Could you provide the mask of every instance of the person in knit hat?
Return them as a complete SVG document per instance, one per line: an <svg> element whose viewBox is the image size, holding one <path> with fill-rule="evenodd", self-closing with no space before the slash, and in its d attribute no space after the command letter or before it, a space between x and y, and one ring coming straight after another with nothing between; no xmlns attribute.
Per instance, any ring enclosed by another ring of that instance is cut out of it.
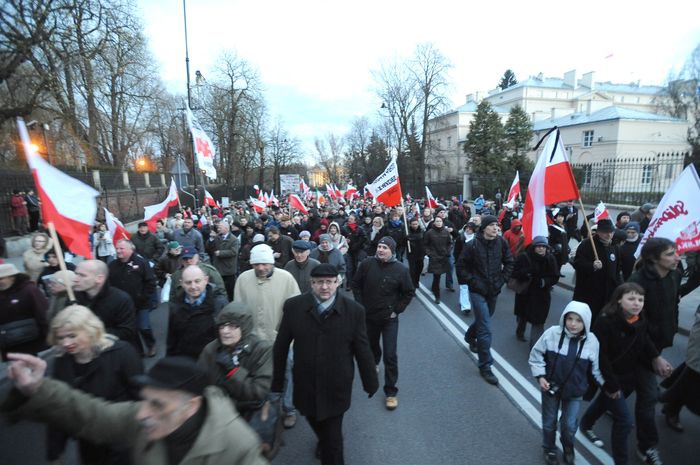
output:
<svg viewBox="0 0 700 465"><path fill-rule="evenodd" d="M396 410L398 403L397 395L398 365L397 350L398 326L398 315L406 309L415 294L415 290L408 269L395 259L396 243L390 235L379 238L376 247L376 255L362 261L353 277L352 287L355 299L365 307L366 315L367 334L376 365L378 366L383 356L385 376L384 392L386 397L385 405L388 410ZM380 347L380 337L382 340L384 353Z"/></svg>
<svg viewBox="0 0 700 465"><path fill-rule="evenodd" d="M266 244L259 244L250 249L250 264L253 268L240 274L236 282L234 290L234 300L248 306L253 313L254 333L263 340L274 343L282 316L283 305L286 300L300 294L299 287L293 275L284 269L276 268L272 248ZM287 381L283 399L284 421L285 427L290 428L294 426L297 418L292 399L293 395L291 377L293 351L291 351L287 365Z"/></svg>

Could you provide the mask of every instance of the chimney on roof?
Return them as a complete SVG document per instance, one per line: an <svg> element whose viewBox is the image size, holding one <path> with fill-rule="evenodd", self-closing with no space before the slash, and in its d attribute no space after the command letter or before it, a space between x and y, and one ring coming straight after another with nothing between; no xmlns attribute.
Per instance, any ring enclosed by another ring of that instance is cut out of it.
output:
<svg viewBox="0 0 700 465"><path fill-rule="evenodd" d="M467 94L466 97L466 102L467 104L474 101L473 94Z"/></svg>
<svg viewBox="0 0 700 465"><path fill-rule="evenodd" d="M589 88L591 91L594 90L594 72L592 71L582 75L581 82L581 86Z"/></svg>
<svg viewBox="0 0 700 465"><path fill-rule="evenodd" d="M564 84L569 87L573 89L577 88L576 87L576 70L575 69L569 71L564 74Z"/></svg>
<svg viewBox="0 0 700 465"><path fill-rule="evenodd" d="M537 80L542 81L543 81L544 77L542 72L540 72L536 77Z"/></svg>

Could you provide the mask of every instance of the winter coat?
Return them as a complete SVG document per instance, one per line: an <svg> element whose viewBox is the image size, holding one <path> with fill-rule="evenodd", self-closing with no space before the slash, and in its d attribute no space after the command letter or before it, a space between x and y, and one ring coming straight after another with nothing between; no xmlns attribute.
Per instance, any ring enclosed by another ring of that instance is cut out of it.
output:
<svg viewBox="0 0 700 465"><path fill-rule="evenodd" d="M288 261L284 268L284 270L290 273L296 281L299 287L300 292L303 293L307 292L311 290L310 279L310 274L313 269L321 263L317 259L309 258L303 263L299 263L294 259Z"/></svg>
<svg viewBox="0 0 700 465"><path fill-rule="evenodd" d="M155 261L159 259L163 255L164 249L164 244L160 241L158 237L149 231L144 236L138 232L131 237L131 240L135 247L135 252L148 260Z"/></svg>
<svg viewBox="0 0 700 465"><path fill-rule="evenodd" d="M152 297L156 290L156 281L154 272L148 260L134 252L127 262L123 262L119 259L114 260L108 264L109 272L109 284L126 292L132 299L137 310L148 309L152 308Z"/></svg>
<svg viewBox="0 0 700 465"><path fill-rule="evenodd" d="M593 264L595 259L590 239L585 239L577 248L573 266L576 271L576 281L573 296L573 300L587 303L591 310L594 321L602 307L608 302L614 290L622 281L618 247L614 245L605 245L594 235L595 246L603 266L600 270L594 271Z"/></svg>
<svg viewBox="0 0 700 465"><path fill-rule="evenodd" d="M409 233L407 239L410 245L410 252L408 252L408 255L411 259L422 260L426 254L425 243L425 232L420 227L416 230L413 230L409 225Z"/></svg>
<svg viewBox="0 0 700 465"><path fill-rule="evenodd" d="M327 263L335 266L341 274L345 274L345 260L341 252L337 249L333 248L329 251L325 251L321 249L321 245L311 251L309 256L314 259L322 263Z"/></svg>
<svg viewBox="0 0 700 465"><path fill-rule="evenodd" d="M148 440L137 417L141 402L108 402L71 388L62 382L44 378L37 392L28 399L16 394L4 404L3 409L12 416L43 421L70 434L98 444L108 444L121 445L129 449L134 465L169 465L166 438L153 442ZM264 465L268 463L260 454L259 439L235 409L226 394L216 387L208 387L205 391L206 418L192 446L180 463L188 465Z"/></svg>
<svg viewBox="0 0 700 465"><path fill-rule="evenodd" d="M181 266L180 257L179 255L173 255L169 253L165 253L158 261L154 269L154 272L158 280L159 286L163 286L167 278L166 275L173 275L177 269Z"/></svg>
<svg viewBox="0 0 700 465"><path fill-rule="evenodd" d="M531 280L525 293L515 295L514 314L532 324L545 324L549 312L551 301L551 289L559 280L559 270L554 255L547 251L545 255L541 256L534 251L534 247L530 246L523 252L517 256L513 270L512 277L521 281Z"/></svg>
<svg viewBox="0 0 700 465"><path fill-rule="evenodd" d="M374 238L372 238L372 228L370 224L370 227L365 231L367 239L367 243L366 250L368 257L375 256L378 243L381 238L388 235L388 232L386 226L384 226L375 233Z"/></svg>
<svg viewBox="0 0 700 465"><path fill-rule="evenodd" d="M254 319L254 331L261 339L272 342L275 340L282 316L282 309L285 301L290 298L299 294L299 288L293 276L288 272L282 269L275 268L269 278L258 279L254 270L248 270L241 274L236 281L234 292L234 301L245 303L253 311Z"/></svg>
<svg viewBox="0 0 700 465"><path fill-rule="evenodd" d="M239 325L242 334L241 339L234 347L224 346L220 341L217 333L217 338L205 346L199 358L198 363L208 374L210 384L218 386L231 397L238 411L245 416L249 412L261 406L270 391L273 367L272 362L272 346L270 342L259 339L254 333L254 321L252 312L246 305L234 302L228 304L221 310L220 317L227 321L232 321ZM239 364L235 372L227 377L230 372L217 362L217 357L226 356L231 357L235 355Z"/></svg>
<svg viewBox="0 0 700 465"><path fill-rule="evenodd" d="M194 247L201 256L204 252L204 248L203 239L201 233L194 228L186 232L183 228L173 230L173 240L178 242L183 248Z"/></svg>
<svg viewBox="0 0 700 465"><path fill-rule="evenodd" d="M316 298L310 292L290 299L285 303L278 336L274 345L274 374L271 388L273 392L282 392L285 378L285 370L290 343L294 343L293 377L294 385L293 405L303 414L318 421L343 414L350 407L353 382L356 361L365 392L371 395L379 388L374 358L370 349L366 331L365 313L361 305L339 293L335 294L335 300L324 317L320 315Z"/></svg>
<svg viewBox="0 0 700 465"><path fill-rule="evenodd" d="M209 285L212 286L214 293L221 296L227 297L225 286L221 275L212 265L200 262L196 265L209 277ZM181 285L181 279L184 268L180 267L171 275L171 281L170 300L178 299L184 295L184 290Z"/></svg>
<svg viewBox="0 0 700 465"><path fill-rule="evenodd" d="M529 362L532 375L537 378L544 376L549 382L559 386L562 399L581 398L588 388L588 374L589 370L598 384L603 386L604 380L599 367L599 341L590 329L591 321L591 312L587 305L573 300L563 310L558 324L547 329L533 347L530 353ZM575 313L582 319L584 328L580 335L572 335L565 327L565 316L569 313ZM574 350L578 357L566 357Z"/></svg>
<svg viewBox="0 0 700 465"><path fill-rule="evenodd" d="M380 321L389 318L392 313L399 314L405 310L415 294L415 290L407 268L393 257L385 263L376 257L369 257L360 263L353 276L352 288L355 300L364 306L368 320Z"/></svg>
<svg viewBox="0 0 700 465"><path fill-rule="evenodd" d="M238 256L240 244L239 240L232 234L228 233L225 239L219 235L214 238L210 238L206 243L206 250L211 259L211 263L217 270L221 276L229 276L236 275L238 270ZM218 255L215 254L218 250Z"/></svg>
<svg viewBox="0 0 700 465"><path fill-rule="evenodd" d="M30 281L27 275L22 273L15 275L15 282L7 289L0 292L0 326L6 324L27 319L34 319L39 329L37 338L31 341L10 347L2 347L2 361L6 360L6 352L14 352L35 354L47 348L46 337L48 330L47 310L48 306L47 299L34 282Z"/></svg>
<svg viewBox="0 0 700 465"><path fill-rule="evenodd" d="M214 293L211 286L207 285L205 298L200 304L189 304L184 297L169 303L169 311L170 315L168 323L167 342L167 356L187 356L197 360L206 345L217 337L215 317L228 302L225 298Z"/></svg>
<svg viewBox="0 0 700 465"><path fill-rule="evenodd" d="M406 232L404 224L402 220L398 220L397 223L394 223L390 220L385 223L387 235L391 236L395 241L397 245L397 249L402 249L406 247Z"/></svg>
<svg viewBox="0 0 700 465"><path fill-rule="evenodd" d="M681 270L672 270L662 279L652 266L644 266L631 274L629 282L637 283L645 289L644 313L647 321L650 336L656 347L660 351L664 348L672 346L674 336L678 330L679 306L679 290L681 278Z"/></svg>
<svg viewBox="0 0 700 465"><path fill-rule="evenodd" d="M455 265L458 261L460 256L463 249L467 243L476 237L475 233L468 236L462 229L459 233L454 245L453 254ZM461 280L459 272L457 275L457 280L460 285L466 285L467 283Z"/></svg>
<svg viewBox="0 0 700 465"><path fill-rule="evenodd" d="M624 240L619 247L620 252L621 270L624 282L628 280L634 270L634 266L637 260L634 255L641 240L641 234L636 241L632 242Z"/></svg>
<svg viewBox="0 0 700 465"><path fill-rule="evenodd" d="M651 368L651 360L659 355L648 333L645 311L640 314L640 319L630 325L619 312L612 315L603 314L593 323L593 331L600 342L600 366L605 383L603 388L606 392L615 393L622 388L628 395L634 385L634 373L642 364L646 370Z"/></svg>
<svg viewBox="0 0 700 465"><path fill-rule="evenodd" d="M445 227L436 228L434 224L425 234L424 238L426 255L429 256L428 273L437 274L449 273L450 269L449 256L452 243L452 237Z"/></svg>
<svg viewBox="0 0 700 465"><path fill-rule="evenodd" d="M506 230L503 235L503 239L508 243L511 254L513 257L517 257L524 248L525 237L522 228L522 224L519 219L514 219L511 223L509 229ZM514 230L514 228L519 226L521 229L516 233Z"/></svg>
<svg viewBox="0 0 700 465"><path fill-rule="evenodd" d="M549 233L549 237L548 241L559 267L569 262L570 247L569 244L569 237L565 229L556 224L553 224L548 227Z"/></svg>
<svg viewBox="0 0 700 465"><path fill-rule="evenodd" d="M277 241L268 240L267 243L272 249L274 253L280 253L279 257L275 258L275 263L274 263L277 268L283 268L289 260L293 258L292 247L294 241L289 237L280 235Z"/></svg>
<svg viewBox="0 0 700 465"><path fill-rule="evenodd" d="M335 225L335 229L338 231L336 234L328 233L331 237L331 243L335 249L338 249L344 256L347 252L349 247L346 239L341 232L341 229L338 222L334 221L329 224L329 231L331 231L333 225Z"/></svg>
<svg viewBox="0 0 700 465"><path fill-rule="evenodd" d="M45 257L46 252L53 249L53 241L45 235L41 234L45 236L47 240L46 246L36 251L32 246L23 253L23 263L25 271L32 281L37 282L38 278L46 266Z"/></svg>
<svg viewBox="0 0 700 465"><path fill-rule="evenodd" d="M136 311L131 297L125 292L120 289L111 286L107 283L105 283L93 299L85 292L76 290L75 295L77 303L87 307L98 316L105 326L107 332L116 336L121 340L129 342L140 352L142 349L136 325Z"/></svg>
<svg viewBox="0 0 700 465"><path fill-rule="evenodd" d="M354 256L365 250L366 238L364 229L357 223L354 224L357 226L351 227L346 223L341 229L341 233L346 237L346 241L348 244L348 253Z"/></svg>
<svg viewBox="0 0 700 465"><path fill-rule="evenodd" d="M97 357L87 364L81 365L76 362L72 355L68 354L57 356L54 360L52 377L66 383L72 387L102 399L110 401L138 400L138 390L131 382L131 377L143 374L143 365L140 357L131 345L123 341L115 340L112 346L101 351ZM128 452L123 449L106 447L83 440L79 440L80 455L82 463L112 465L119 465L128 461ZM59 430L49 429L47 448L47 460L57 460L64 450L69 436ZM76 373L76 369L80 369L82 373Z"/></svg>
<svg viewBox="0 0 700 465"><path fill-rule="evenodd" d="M116 254L116 250L114 246L111 233L108 231L99 231L92 234L94 252L95 256L100 257L114 257Z"/></svg>
<svg viewBox="0 0 700 465"><path fill-rule="evenodd" d="M11 197L11 203L10 201L11 209L11 213L13 218L19 217L23 217L28 216L28 211L24 197L18 194L13 194Z"/></svg>
<svg viewBox="0 0 700 465"><path fill-rule="evenodd" d="M492 240L487 240L479 233L472 241L464 245L456 265L459 282L468 284L470 292L475 292L486 297L498 295L512 273L513 261L508 245L500 236Z"/></svg>

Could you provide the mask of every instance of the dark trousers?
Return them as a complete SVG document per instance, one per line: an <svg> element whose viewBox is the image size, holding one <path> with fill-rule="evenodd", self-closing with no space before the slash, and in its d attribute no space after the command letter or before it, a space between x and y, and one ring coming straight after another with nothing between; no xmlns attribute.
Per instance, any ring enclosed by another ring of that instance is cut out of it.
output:
<svg viewBox="0 0 700 465"><path fill-rule="evenodd" d="M630 393L628 389L628 394L617 399L613 399L603 392L599 392L598 396L591 403L581 419L580 424L581 429L588 430L592 429L596 421L608 410L612 415L613 421L611 432L611 442L612 454L615 464L620 465L626 465L628 462L628 437L634 425L634 420L632 414L629 410L626 402L626 398Z"/></svg>
<svg viewBox="0 0 700 465"><path fill-rule="evenodd" d="M226 276L222 276L222 279L224 283L228 298L229 302L233 301L233 294L235 286L236 279L236 275L228 275Z"/></svg>
<svg viewBox="0 0 700 465"><path fill-rule="evenodd" d="M411 277L412 282L415 288L418 289L420 284L420 278L423 266L424 266L424 256L410 255L408 257L409 273Z"/></svg>
<svg viewBox="0 0 700 465"><path fill-rule="evenodd" d="M37 209L37 211L29 211L29 227L31 232L36 231L38 230L38 226L40 218L40 213Z"/></svg>
<svg viewBox="0 0 700 465"><path fill-rule="evenodd" d="M645 367L637 367L635 371L635 385L636 389L635 412L635 420L638 446L640 450L647 450L648 448L655 447L659 442L659 438L655 418L656 413L655 408L659 398L657 379L655 373Z"/></svg>
<svg viewBox="0 0 700 465"><path fill-rule="evenodd" d="M432 282L431 289L435 298L439 300L440 298L440 283L441 277L442 275L438 273L433 273L433 278Z"/></svg>
<svg viewBox="0 0 700 465"><path fill-rule="evenodd" d="M370 346L374 356L375 364L378 365L383 356L385 379L384 391L386 396L396 396L398 389L396 386L398 376L397 341L398 331L398 317L381 320L367 320L367 333ZM382 340L383 354L379 344L380 336Z"/></svg>
<svg viewBox="0 0 700 465"><path fill-rule="evenodd" d="M321 454L321 465L344 465L343 443L342 428L343 414L322 420L317 420L307 416L307 420L310 426L318 438Z"/></svg>

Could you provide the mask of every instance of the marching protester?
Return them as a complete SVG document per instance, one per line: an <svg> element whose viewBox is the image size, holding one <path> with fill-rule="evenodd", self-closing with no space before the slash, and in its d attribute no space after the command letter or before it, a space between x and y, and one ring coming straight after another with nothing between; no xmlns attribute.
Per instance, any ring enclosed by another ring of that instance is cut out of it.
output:
<svg viewBox="0 0 700 465"><path fill-rule="evenodd" d="M98 225L98 230L93 235L94 254L96 258L106 263L110 262L116 258L116 249L114 248L113 239L105 224L102 223Z"/></svg>
<svg viewBox="0 0 700 465"><path fill-rule="evenodd" d="M239 241L231 232L231 228L227 222L222 221L217 224L216 231L212 230L206 243L205 248L211 260L211 264L215 267L221 276L224 283L229 302L233 300L233 292L238 269L238 257L240 245Z"/></svg>
<svg viewBox="0 0 700 465"><path fill-rule="evenodd" d="M436 304L440 304L440 284L441 276L450 272L449 258L451 254L452 238L449 231L444 227L443 218L438 216L434 220L430 228L425 234L425 252L429 260L427 272L433 275L433 279L431 288Z"/></svg>
<svg viewBox="0 0 700 465"><path fill-rule="evenodd" d="M420 287L420 278L424 263L424 259L426 254L424 238L424 231L420 224L420 218L414 216L409 222L409 232L407 238L409 246L409 250L407 255L409 271L414 288L417 289Z"/></svg>
<svg viewBox="0 0 700 465"><path fill-rule="evenodd" d="M550 224L548 228L549 232L549 246L550 246L557 263L557 272L561 277L561 269L563 265L569 262L570 249L569 242L570 237L565 226L565 216L566 212L562 209L557 208L553 211L554 223Z"/></svg>
<svg viewBox="0 0 700 465"><path fill-rule="evenodd" d="M470 220L467 222L459 233L454 245L453 255L454 257L455 263L457 263L463 249L468 242L474 239L478 226ZM457 278L460 290L459 299L460 310L463 315L468 315L471 311L471 302L469 294L469 285L463 278L458 269Z"/></svg>
<svg viewBox="0 0 700 465"><path fill-rule="evenodd" d="M301 240L294 241L292 250L294 258L287 263L284 268L287 271L294 277L302 294L311 290L311 279L310 281L311 271L321 263L314 258L310 258L311 247L310 242Z"/></svg>
<svg viewBox="0 0 700 465"><path fill-rule="evenodd" d="M360 262L366 258L366 238L364 229L357 223L357 216L354 214L350 214L347 219L346 223L341 228L341 234L346 238L346 242L348 246L348 250L345 255L346 261L346 275L345 286L346 290L350 290L354 273Z"/></svg>
<svg viewBox="0 0 700 465"><path fill-rule="evenodd" d="M225 284L222 277L215 267L210 264L202 262L200 256L194 247L188 247L182 249L179 262L180 264L179 268L174 271L171 276L171 286L169 300L177 299L184 291L182 287L181 278L183 272L185 268L191 265L196 265L208 276L208 284L212 286L214 293L223 296L227 296Z"/></svg>
<svg viewBox="0 0 700 465"><path fill-rule="evenodd" d="M149 261L153 265L160 259L164 251L164 245L157 236L149 231L148 223L144 222L139 222L136 234L132 235L131 240L137 253L141 256Z"/></svg>
<svg viewBox="0 0 700 465"><path fill-rule="evenodd" d="M203 255L205 253L203 239L201 234L198 230L194 228L194 220L190 217L186 217L183 221L182 228L179 229L175 229L172 235L173 240L178 242L183 248L192 247L197 251L201 258L204 258Z"/></svg>
<svg viewBox="0 0 700 465"><path fill-rule="evenodd" d="M619 246L621 267L622 276L624 281L628 280L634 270L634 266L637 260L635 254L641 241L640 228L637 222L633 221L626 223L623 230L625 235Z"/></svg>

